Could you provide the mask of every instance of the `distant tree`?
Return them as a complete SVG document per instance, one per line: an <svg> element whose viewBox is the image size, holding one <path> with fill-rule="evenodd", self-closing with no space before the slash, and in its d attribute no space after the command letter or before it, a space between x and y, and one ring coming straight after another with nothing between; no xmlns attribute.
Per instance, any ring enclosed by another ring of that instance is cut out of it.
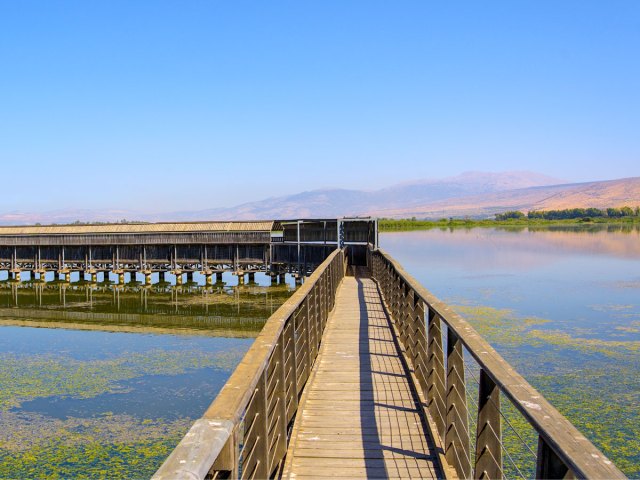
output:
<svg viewBox="0 0 640 480"><path fill-rule="evenodd" d="M501 214L495 214L495 219L498 221L503 221L507 220L516 219L516 220L525 218L525 214L520 211L508 211Z"/></svg>
<svg viewBox="0 0 640 480"><path fill-rule="evenodd" d="M591 207L587 208L576 208L559 210L537 211L529 211L527 215L529 219L561 220L570 219L587 219L608 217L613 218L640 216L640 207L633 208L626 206L619 208L608 208L603 210Z"/></svg>
<svg viewBox="0 0 640 480"><path fill-rule="evenodd" d="M625 206L620 209L621 215L621 216L630 217L634 215L634 213L633 209L627 206Z"/></svg>
<svg viewBox="0 0 640 480"><path fill-rule="evenodd" d="M620 209L616 208L607 208L607 216L613 218L622 216L621 213Z"/></svg>
<svg viewBox="0 0 640 480"><path fill-rule="evenodd" d="M605 212L597 208L587 208L585 212L587 216L592 217L601 217L605 216Z"/></svg>

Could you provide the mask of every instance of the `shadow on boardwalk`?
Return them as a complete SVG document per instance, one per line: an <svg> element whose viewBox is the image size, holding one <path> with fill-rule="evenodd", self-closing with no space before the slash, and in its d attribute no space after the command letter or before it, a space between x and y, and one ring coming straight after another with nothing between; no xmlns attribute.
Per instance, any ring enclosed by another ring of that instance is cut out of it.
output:
<svg viewBox="0 0 640 480"><path fill-rule="evenodd" d="M358 272L358 276L345 278L339 290L335 310L328 321L320 353L302 398L283 472L283 478L432 478L441 477L433 452L432 442L426 436L425 422L417 407L417 397L411 386L388 318L385 312L375 282Z"/></svg>

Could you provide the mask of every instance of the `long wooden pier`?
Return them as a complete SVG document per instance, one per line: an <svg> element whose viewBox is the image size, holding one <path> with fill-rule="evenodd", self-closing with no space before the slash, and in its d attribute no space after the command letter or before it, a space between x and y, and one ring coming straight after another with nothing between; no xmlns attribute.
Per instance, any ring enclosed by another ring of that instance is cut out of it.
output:
<svg viewBox="0 0 640 480"><path fill-rule="evenodd" d="M336 249L281 308L273 314L214 402L194 425L155 474L153 479L256 478L478 478L625 478L612 462L536 391L462 318L424 288L386 253L371 246L363 266L355 266L345 249ZM533 432L534 446L519 435L513 424L524 425ZM522 442L521 446L504 440L503 431L512 427Z"/></svg>
<svg viewBox="0 0 640 480"><path fill-rule="evenodd" d="M193 273L198 272L205 276L207 286L221 280L222 272L234 272L241 284L247 274L251 283L255 272L267 272L272 278L292 274L299 280L308 275L337 247L350 246L349 256L365 258L368 243L377 244L377 220L369 218L311 219L236 222L224 221L168 223L145 223L49 225L0 227L0 271L6 270L8 280L18 282L25 279L44 281L56 274L59 281L83 281L88 277L92 283L98 282L98 273L104 282L113 274L120 285L125 283L125 273L132 283L141 275L146 285L152 285L152 274L156 274L159 282L165 282L165 272L174 275L176 284L181 284L185 274L188 282L193 281Z"/></svg>

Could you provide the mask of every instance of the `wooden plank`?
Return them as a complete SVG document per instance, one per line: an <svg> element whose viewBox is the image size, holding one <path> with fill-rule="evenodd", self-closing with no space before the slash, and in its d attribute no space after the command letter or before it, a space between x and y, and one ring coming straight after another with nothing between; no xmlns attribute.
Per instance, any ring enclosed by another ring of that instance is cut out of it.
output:
<svg viewBox="0 0 640 480"><path fill-rule="evenodd" d="M324 470L321 476L312 468L303 470L296 474L296 478L315 479L319 480L329 478L353 480L355 478L379 478L400 479L417 478L421 476L424 478L438 478L435 473L430 476L426 475L418 469L414 468L396 469L395 475L391 474L384 468L368 467L370 468L342 468L334 470Z"/></svg>
<svg viewBox="0 0 640 480"><path fill-rule="evenodd" d="M384 459L388 458L399 459L406 459L409 452L410 458L419 459L432 459L433 455L422 453L410 452L409 450L401 448L391 448L387 446L369 444L360 448L353 444L350 448L343 448L337 449L333 448L314 448L308 445L300 446L296 449L296 456L299 460L301 457L320 458L353 459L362 459L363 457L367 459Z"/></svg>
<svg viewBox="0 0 640 480"><path fill-rule="evenodd" d="M314 477L350 478L357 477L403 478L433 478L442 477L431 446L432 442L425 437L424 422L398 351L391 326L383 308L376 286L371 279L348 277L343 280L337 296L335 309L327 322L318 357L300 403L284 467L283 478Z"/></svg>

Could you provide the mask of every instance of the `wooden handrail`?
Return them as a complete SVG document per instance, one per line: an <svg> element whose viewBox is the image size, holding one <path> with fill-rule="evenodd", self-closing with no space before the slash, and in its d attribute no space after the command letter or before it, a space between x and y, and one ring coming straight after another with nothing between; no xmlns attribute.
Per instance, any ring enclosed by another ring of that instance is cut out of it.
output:
<svg viewBox="0 0 640 480"><path fill-rule="evenodd" d="M236 478L268 478L277 470L285 454L288 441L288 430L297 410L298 398L307 380L316 356L328 315L335 303L335 294L346 270L345 250L337 249L308 277L304 283L268 320L260 333L216 398L203 415L193 426L155 474L153 479L202 479L208 476L215 478L221 473Z"/></svg>
<svg viewBox="0 0 640 480"><path fill-rule="evenodd" d="M464 319L425 288L394 259L381 249L369 249L369 264L400 334L400 340L427 402L427 410L444 446L447 462L454 468L460 478L499 478L503 475L500 408L500 393L505 395L539 435L535 474L537 478L626 478L624 474L497 353L493 347ZM468 408L466 395L463 346L480 366L477 431L472 438L468 423ZM447 326L446 349L444 347L442 321ZM475 439L475 455L472 454L470 440ZM493 431L492 436L487 433L489 425Z"/></svg>

